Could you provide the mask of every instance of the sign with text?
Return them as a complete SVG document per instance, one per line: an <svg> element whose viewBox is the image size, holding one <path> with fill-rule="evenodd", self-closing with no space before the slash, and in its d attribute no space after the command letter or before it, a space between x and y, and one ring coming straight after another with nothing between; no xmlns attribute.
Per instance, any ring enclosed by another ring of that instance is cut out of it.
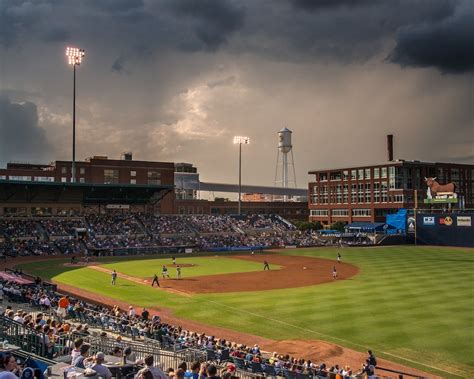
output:
<svg viewBox="0 0 474 379"><path fill-rule="evenodd" d="M471 216L457 216L456 218L457 222L457 226L466 227L472 227Z"/></svg>

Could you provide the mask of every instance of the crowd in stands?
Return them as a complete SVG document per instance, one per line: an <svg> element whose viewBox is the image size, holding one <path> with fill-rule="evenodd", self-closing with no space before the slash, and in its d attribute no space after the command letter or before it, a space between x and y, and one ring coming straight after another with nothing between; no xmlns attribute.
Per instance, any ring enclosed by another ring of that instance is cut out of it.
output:
<svg viewBox="0 0 474 379"><path fill-rule="evenodd" d="M149 230L152 235L167 234L174 234L191 233L192 231L184 220L183 216L167 215L162 216L146 215L141 218L145 227Z"/></svg>
<svg viewBox="0 0 474 379"><path fill-rule="evenodd" d="M57 218L50 218L46 219L41 219L39 222L45 231L51 236L71 236L75 234L75 229L85 228L85 225L82 219Z"/></svg>
<svg viewBox="0 0 474 379"><path fill-rule="evenodd" d="M70 218L58 217L28 218L0 218L0 255L7 256L70 254L109 254L118 249L141 249L175 247L189 247L200 250L234 248L242 247L253 248L281 247L286 245L305 246L313 246L319 243L317 238L312 233L295 231L293 225L277 216L259 215L235 217L224 215L177 215L153 216L138 214L113 213L109 214L88 214L84 217L74 217Z"/></svg>
<svg viewBox="0 0 474 379"><path fill-rule="evenodd" d="M224 367L223 378L237 375L236 369L263 375L289 377L288 372L295 376L299 374L319 378L328 377L332 374L339 374L342 379L351 378L356 374L364 373L369 378L375 378L374 370L377 363L374 355L369 350L369 356L362 366L354 370L346 365L328 365L324 362L316 362L308 359L298 358L285 354L263 352L258 345L246 345L202 333L184 329L179 326L163 322L158 315L152 315L146 308L139 312L131 306L124 311L117 306L109 307L92 304L53 292L42 285L38 277L35 285L29 287L0 281L0 297L5 297L16 303L24 303L40 309L40 312L26 312L21 308L13 309L11 305L7 306L3 316L23 325L35 332L46 347L46 355L51 358L66 354L71 354L71 363L77 367L83 368L84 360L77 357L87 358L88 347L81 347L85 338L94 333L102 337L115 336L117 342L128 336L147 344L146 338L159 342L161 348L176 351L186 349L194 349L204 352L208 362L218 362ZM210 366L211 373L216 368L207 363L196 362L190 368L182 366L166 371L164 378L184 378L186 372L207 370ZM106 353L117 356L124 356L130 360L134 360L132 350L118 343L111 352ZM153 366L148 357L148 366ZM177 375L181 369L183 376Z"/></svg>
<svg viewBox="0 0 474 379"><path fill-rule="evenodd" d="M0 233L10 238L36 238L39 233L37 229L37 224L34 220L24 219L18 220L6 218L2 218L0 221Z"/></svg>
<svg viewBox="0 0 474 379"><path fill-rule="evenodd" d="M142 234L143 232L133 215L121 214L99 215L91 214L86 216L86 220L89 225L91 232L96 235L127 235Z"/></svg>

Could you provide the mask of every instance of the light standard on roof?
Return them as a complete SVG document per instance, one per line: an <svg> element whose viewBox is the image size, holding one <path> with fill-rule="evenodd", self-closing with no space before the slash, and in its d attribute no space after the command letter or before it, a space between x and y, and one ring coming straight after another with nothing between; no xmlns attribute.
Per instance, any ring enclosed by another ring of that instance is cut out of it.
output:
<svg viewBox="0 0 474 379"><path fill-rule="evenodd" d="M76 179L75 154L75 108L76 86L76 66L80 65L84 56L85 56L85 51L82 49L71 47L66 47L66 55L68 58L68 63L73 66L73 140L72 161L71 182L75 183Z"/></svg>
<svg viewBox="0 0 474 379"><path fill-rule="evenodd" d="M239 186L238 207L238 214L241 215L241 162L242 148L242 144L249 144L250 140L249 137L239 136L234 136L234 138L233 143L239 145Z"/></svg>

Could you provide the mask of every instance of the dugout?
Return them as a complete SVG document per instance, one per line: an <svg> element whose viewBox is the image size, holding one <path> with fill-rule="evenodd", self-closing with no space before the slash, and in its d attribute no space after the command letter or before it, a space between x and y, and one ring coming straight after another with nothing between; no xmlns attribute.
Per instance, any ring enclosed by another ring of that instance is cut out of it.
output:
<svg viewBox="0 0 474 379"><path fill-rule="evenodd" d="M418 244L467 247L474 247L474 212L454 212L452 213L442 213L438 214L430 213L421 213L416 215L416 238Z"/></svg>

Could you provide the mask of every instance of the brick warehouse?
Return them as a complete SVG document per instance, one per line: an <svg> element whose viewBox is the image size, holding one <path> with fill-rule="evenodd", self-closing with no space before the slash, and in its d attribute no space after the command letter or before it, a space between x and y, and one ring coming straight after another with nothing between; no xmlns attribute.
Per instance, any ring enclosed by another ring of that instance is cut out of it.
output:
<svg viewBox="0 0 474 379"><path fill-rule="evenodd" d="M432 163L416 161L397 160L377 165L309 171L309 175L314 175L314 181L309 183L309 195L308 204L311 221L319 221L326 225L339 221L347 223L358 221L368 222L385 221L385 214L395 212L401 208L411 209L415 207L415 190L417 190L418 208L424 208L423 200L426 196L427 187L424 180L425 177L436 177L440 183L452 182L456 184L459 197L464 200L465 208L474 208L474 165L447 163Z"/></svg>

